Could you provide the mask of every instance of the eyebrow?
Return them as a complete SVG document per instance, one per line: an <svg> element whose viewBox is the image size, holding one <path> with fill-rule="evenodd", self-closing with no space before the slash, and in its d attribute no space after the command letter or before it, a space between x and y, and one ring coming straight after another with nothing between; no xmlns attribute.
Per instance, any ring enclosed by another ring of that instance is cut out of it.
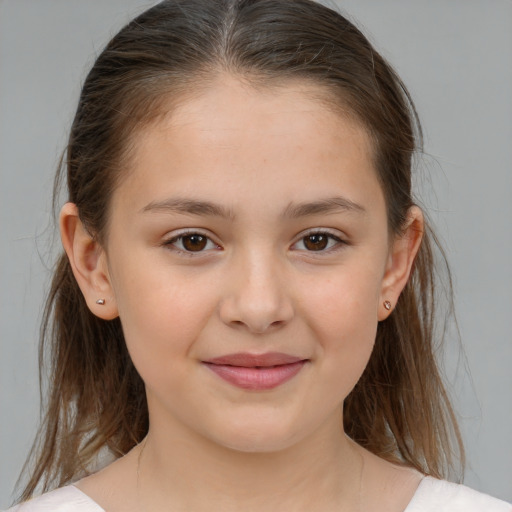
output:
<svg viewBox="0 0 512 512"><path fill-rule="evenodd" d="M284 211L283 216L289 218L295 218L318 215L320 214L351 213L358 213L362 214L366 213L365 208L361 205L341 196L338 196L311 202L299 203L298 204L290 203Z"/></svg>
<svg viewBox="0 0 512 512"><path fill-rule="evenodd" d="M198 200L183 198L170 198L160 201L154 201L145 206L140 212L143 213L149 212L166 213L178 213L202 216L215 216L233 219L234 215L232 211L220 205L207 201Z"/></svg>
<svg viewBox="0 0 512 512"><path fill-rule="evenodd" d="M213 216L231 219L236 218L232 210L223 206L207 201L184 198L169 198L161 201L153 201L141 209L140 213L152 212L161 213L177 213L201 216ZM342 212L353 213L367 213L364 207L344 197L338 196L311 202L295 203L290 203L285 209L282 215L285 218L297 218L325 214L333 214Z"/></svg>

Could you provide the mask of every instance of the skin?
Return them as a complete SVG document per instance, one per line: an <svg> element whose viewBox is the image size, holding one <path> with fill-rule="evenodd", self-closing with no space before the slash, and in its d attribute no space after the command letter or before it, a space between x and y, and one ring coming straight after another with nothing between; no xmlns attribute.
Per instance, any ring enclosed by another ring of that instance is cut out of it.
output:
<svg viewBox="0 0 512 512"><path fill-rule="evenodd" d="M101 248L81 226L75 205L64 205L61 215L62 239L78 282L92 311L103 319L120 316L129 352L146 386L151 428L143 446L77 485L107 510L210 510L213 502L220 511L284 510L353 511L361 509L403 511L417 486L419 474L390 464L363 450L342 433L342 403L358 380L372 352L378 322L391 313L384 308L385 299L395 304L406 282L421 239L422 217L418 208L411 208L405 237L389 237L384 197L372 164L372 149L366 133L357 123L326 108L313 86L299 83L258 91L232 77L223 76L208 89L189 99L140 133L130 169L113 196L106 243ZM223 381L201 362L235 352L283 352L308 361L297 375L277 388L263 391L245 390ZM186 251L184 231L208 237L202 251ZM311 250L311 233L323 233L329 242L324 250ZM190 201L211 203L220 211L204 208L190 208ZM325 208L325 202L334 198L340 207ZM96 305L97 298L106 298L106 305ZM311 203L324 205L312 212Z"/></svg>

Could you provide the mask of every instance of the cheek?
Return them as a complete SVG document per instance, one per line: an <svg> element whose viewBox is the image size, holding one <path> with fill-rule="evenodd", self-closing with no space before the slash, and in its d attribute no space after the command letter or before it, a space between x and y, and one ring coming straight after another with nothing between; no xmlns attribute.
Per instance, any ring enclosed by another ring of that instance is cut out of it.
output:
<svg viewBox="0 0 512 512"><path fill-rule="evenodd" d="M353 265L331 271L327 275L309 279L301 287L305 292L300 302L310 323L334 333L342 334L350 332L357 337L358 331L364 338L369 326L371 331L376 330L379 300L381 289L381 276L375 272L375 266Z"/></svg>
<svg viewBox="0 0 512 512"><path fill-rule="evenodd" d="M380 281L376 275L361 270L351 269L351 271L341 272L334 278L325 281L321 287L309 287L310 291L304 299L304 307L310 313L304 315L308 322L308 326L318 341L316 358L329 377L327 385L334 389L338 389L342 399L346 397L359 379L366 366L372 352L375 341L378 322L377 316L380 287Z"/></svg>
<svg viewBox="0 0 512 512"><path fill-rule="evenodd" d="M117 272L113 280L115 293L124 334L129 353L137 369L145 381L162 376L174 375L183 370L175 363L188 355L215 307L215 298L209 289L192 285L193 280L186 279L182 276L170 273L168 265L163 271L156 265L149 265L145 272L141 272L132 263L116 267Z"/></svg>

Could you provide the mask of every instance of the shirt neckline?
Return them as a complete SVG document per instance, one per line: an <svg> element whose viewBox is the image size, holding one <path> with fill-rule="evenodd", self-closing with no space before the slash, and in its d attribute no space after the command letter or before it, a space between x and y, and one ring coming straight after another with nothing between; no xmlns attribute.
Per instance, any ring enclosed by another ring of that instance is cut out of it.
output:
<svg viewBox="0 0 512 512"><path fill-rule="evenodd" d="M403 512L414 512L413 509L418 498L422 493L422 489L427 481L433 480L433 477L428 476L424 476L421 480L411 499L406 507ZM95 507L95 512L107 512L103 508L88 495L73 484L69 487L71 487L79 493L82 499L86 499L89 503Z"/></svg>

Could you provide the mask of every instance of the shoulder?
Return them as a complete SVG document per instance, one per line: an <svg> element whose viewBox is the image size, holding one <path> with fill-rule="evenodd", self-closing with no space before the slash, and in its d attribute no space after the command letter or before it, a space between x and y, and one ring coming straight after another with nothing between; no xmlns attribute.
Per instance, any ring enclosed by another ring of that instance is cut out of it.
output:
<svg viewBox="0 0 512 512"><path fill-rule="evenodd" d="M34 498L26 502L19 504L5 512L105 512L101 507L85 494L75 487L70 485L70 486L63 487Z"/></svg>
<svg viewBox="0 0 512 512"><path fill-rule="evenodd" d="M430 477L425 477L420 484L412 500L407 508L404 512L512 512L512 505L462 485L440 480Z"/></svg>

